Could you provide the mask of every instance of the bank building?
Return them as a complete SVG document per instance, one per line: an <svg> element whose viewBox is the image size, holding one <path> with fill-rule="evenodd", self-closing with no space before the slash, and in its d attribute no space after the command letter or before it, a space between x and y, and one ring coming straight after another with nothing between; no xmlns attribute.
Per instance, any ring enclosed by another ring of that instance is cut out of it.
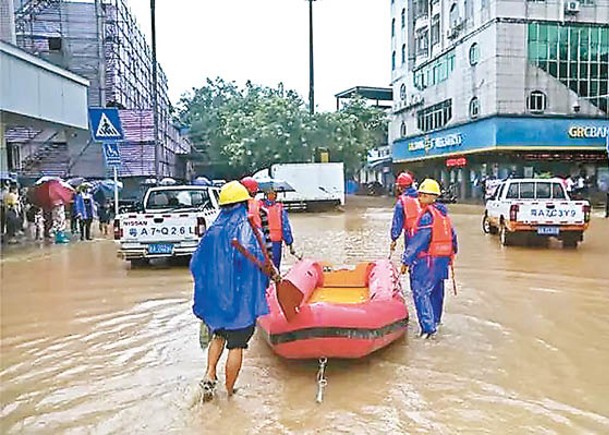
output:
<svg viewBox="0 0 609 435"><path fill-rule="evenodd" d="M609 2L605 0L518 0L386 0L391 2L391 53L393 100L389 136L395 170L410 169L419 177L434 176L445 186L456 186L458 195L463 198L481 195L475 181L490 177L504 178L510 176L530 177L541 174L563 176L582 174L594 181L609 178L606 149L609 132L608 94L609 90Z"/></svg>

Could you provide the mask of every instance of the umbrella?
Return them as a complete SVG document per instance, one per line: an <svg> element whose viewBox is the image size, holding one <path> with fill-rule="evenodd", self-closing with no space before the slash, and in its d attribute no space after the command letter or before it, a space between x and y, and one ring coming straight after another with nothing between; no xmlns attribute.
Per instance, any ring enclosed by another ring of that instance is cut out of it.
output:
<svg viewBox="0 0 609 435"><path fill-rule="evenodd" d="M68 204L71 202L75 192L73 188L66 183L56 179L50 179L45 181L36 183L28 192L28 197L31 203L46 210L50 210L57 205Z"/></svg>
<svg viewBox="0 0 609 435"><path fill-rule="evenodd" d="M114 180L107 179L105 180L95 181L91 183L92 187L91 187L93 194L94 199L100 203L107 201L105 200L114 196L114 189L115 185ZM123 187L123 182L118 181L116 185L119 191L121 191Z"/></svg>
<svg viewBox="0 0 609 435"><path fill-rule="evenodd" d="M86 179L83 177L76 177L67 180L67 183L74 187L77 187L84 183L85 183Z"/></svg>
<svg viewBox="0 0 609 435"><path fill-rule="evenodd" d="M166 177L161 180L159 184L165 186L172 185L176 185L177 183L178 182L174 179L170 177Z"/></svg>
<svg viewBox="0 0 609 435"><path fill-rule="evenodd" d="M196 177L192 182L193 185L206 186L212 186L213 184L209 179L203 176L198 176L200 177Z"/></svg>
<svg viewBox="0 0 609 435"><path fill-rule="evenodd" d="M259 186L259 190L264 192L272 190L276 192L295 192L296 190L287 182L283 180L266 177L258 178L256 180Z"/></svg>

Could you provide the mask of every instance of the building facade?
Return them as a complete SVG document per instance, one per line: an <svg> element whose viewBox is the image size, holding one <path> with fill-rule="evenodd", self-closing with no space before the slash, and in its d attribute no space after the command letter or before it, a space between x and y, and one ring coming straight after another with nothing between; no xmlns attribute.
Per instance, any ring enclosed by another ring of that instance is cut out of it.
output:
<svg viewBox="0 0 609 435"><path fill-rule="evenodd" d="M155 175L154 154L155 143L152 112L153 96L152 52L125 0L101 0L87 1L65 0L14 0L16 39L17 45L33 54L89 79L88 107L116 107L120 109L127 139L123 145L123 176L147 178ZM89 135L85 133L67 135L51 131L47 132L16 125L6 133L13 149L20 151L20 167L14 169L32 177L44 175L103 177L107 175L100 144L91 143ZM183 178L185 171L183 161L176 156L190 154L191 145L171 119L167 77L158 64L158 100L160 159L159 177Z"/></svg>
<svg viewBox="0 0 609 435"><path fill-rule="evenodd" d="M606 137L609 133L608 97L609 91L609 2L602 0L548 0L544 1L470 0L391 0L393 113L390 128L393 161L398 170L406 168L414 171L418 177L431 176L440 179L445 186L456 184L460 197L476 196L475 182L486 177L529 176L550 172L554 175L585 174L593 179L607 175Z"/></svg>

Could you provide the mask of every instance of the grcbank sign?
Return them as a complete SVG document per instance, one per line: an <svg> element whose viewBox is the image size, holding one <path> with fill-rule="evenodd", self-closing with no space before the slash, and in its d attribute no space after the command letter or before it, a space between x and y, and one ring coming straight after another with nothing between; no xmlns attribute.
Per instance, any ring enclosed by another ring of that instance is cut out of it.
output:
<svg viewBox="0 0 609 435"><path fill-rule="evenodd" d="M573 125L568 129L568 133L569 137L574 138L604 138L609 136L609 126L583 126Z"/></svg>

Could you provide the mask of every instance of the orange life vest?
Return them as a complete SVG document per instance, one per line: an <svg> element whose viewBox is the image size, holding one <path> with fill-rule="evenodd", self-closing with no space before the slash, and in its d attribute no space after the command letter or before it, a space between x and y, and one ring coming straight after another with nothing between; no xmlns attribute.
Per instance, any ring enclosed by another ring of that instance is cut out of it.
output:
<svg viewBox="0 0 609 435"><path fill-rule="evenodd" d="M268 212L268 216L270 236L271 241L275 242L279 242L283 241L283 236L282 215L283 207L281 203L275 203L275 204L266 208Z"/></svg>
<svg viewBox="0 0 609 435"><path fill-rule="evenodd" d="M251 218L256 228L261 228L262 226L260 215L260 202L254 198L248 200L248 218Z"/></svg>
<svg viewBox="0 0 609 435"><path fill-rule="evenodd" d="M404 195L400 195L399 200L402 204L404 216L404 223L403 227L407 234L412 234L417 224L420 215L422 210L420 203L417 198L409 197Z"/></svg>
<svg viewBox="0 0 609 435"><path fill-rule="evenodd" d="M447 216L444 216L437 208L432 205L423 210L418 220L424 215L425 211L430 211L433 220L432 225L432 235L430 245L428 251L421 254L421 256L442 257L454 257L452 227L451 219ZM419 225L417 222L417 228Z"/></svg>

